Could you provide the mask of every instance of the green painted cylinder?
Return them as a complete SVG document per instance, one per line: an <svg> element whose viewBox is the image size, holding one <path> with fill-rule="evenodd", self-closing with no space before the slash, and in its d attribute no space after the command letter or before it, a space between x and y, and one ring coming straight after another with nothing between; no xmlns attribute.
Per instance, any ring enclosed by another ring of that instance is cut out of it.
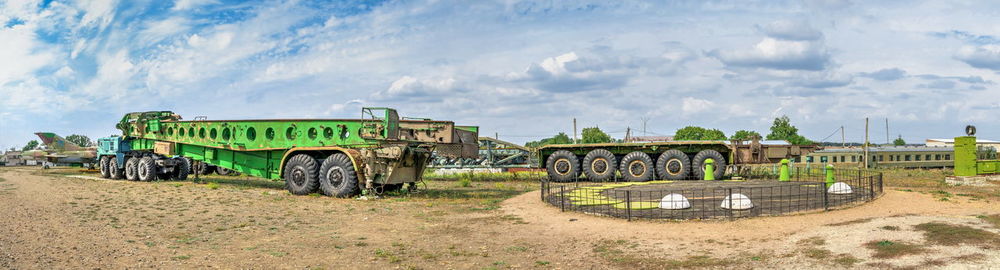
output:
<svg viewBox="0 0 1000 270"><path fill-rule="evenodd" d="M714 160L712 159L707 159L704 161L705 167L704 180L716 180L714 176Z"/></svg>
<svg viewBox="0 0 1000 270"><path fill-rule="evenodd" d="M790 181L789 159L782 159L780 163L779 181Z"/></svg>
<svg viewBox="0 0 1000 270"><path fill-rule="evenodd" d="M824 168L826 179L825 179L828 186L832 185L835 183L834 172L834 166L831 164L827 164L825 168Z"/></svg>

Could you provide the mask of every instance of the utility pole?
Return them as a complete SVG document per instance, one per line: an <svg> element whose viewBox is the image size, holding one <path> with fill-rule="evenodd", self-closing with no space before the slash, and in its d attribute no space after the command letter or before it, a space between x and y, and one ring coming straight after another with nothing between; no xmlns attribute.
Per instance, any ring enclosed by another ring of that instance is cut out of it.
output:
<svg viewBox="0 0 1000 270"><path fill-rule="evenodd" d="M841 126L842 140L842 147L846 147L846 138L844 130L844 126Z"/></svg>
<svg viewBox="0 0 1000 270"><path fill-rule="evenodd" d="M868 147L869 141L869 118L866 117L865 122L865 131L864 152L864 159L863 157L864 164L864 168L868 169L869 163L869 151Z"/></svg>
<svg viewBox="0 0 1000 270"><path fill-rule="evenodd" d="M886 143L887 145L891 145L891 139L889 133L888 118L885 119L886 125Z"/></svg>
<svg viewBox="0 0 1000 270"><path fill-rule="evenodd" d="M577 144L577 123L576 118L573 118L573 134L574 132L573 140L573 144Z"/></svg>
<svg viewBox="0 0 1000 270"><path fill-rule="evenodd" d="M631 141L630 136L630 127L627 127L626 133L625 136L625 141L623 142L628 143Z"/></svg>
<svg viewBox="0 0 1000 270"><path fill-rule="evenodd" d="M642 128L643 136L648 136L646 126L647 128L647 123L650 119L647 117L641 117L641 121L643 122Z"/></svg>

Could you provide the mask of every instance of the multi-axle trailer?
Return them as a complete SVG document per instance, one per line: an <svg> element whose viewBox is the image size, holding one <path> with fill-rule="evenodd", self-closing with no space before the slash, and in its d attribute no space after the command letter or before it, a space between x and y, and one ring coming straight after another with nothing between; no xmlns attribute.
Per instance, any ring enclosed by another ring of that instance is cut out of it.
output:
<svg viewBox="0 0 1000 270"><path fill-rule="evenodd" d="M647 181L655 179L675 180L696 179L704 179L704 161L711 159L717 169L712 172L715 179L720 179L724 173L727 164L747 164L776 163L782 159L793 158L810 153L817 148L813 145L792 145L784 141L754 141L681 141L630 143L573 144L549 145L539 148L537 152L540 163L545 168L550 179L559 182L573 181L583 176L592 181L606 181L620 178L626 181Z"/></svg>
<svg viewBox="0 0 1000 270"><path fill-rule="evenodd" d="M365 189L378 192L399 189L409 182L411 189L420 179L433 151L441 156L460 158L476 158L478 149L478 127L458 126L449 121L415 120L401 120L396 111L389 108L362 108L362 119L199 120L182 121L180 116L168 111L129 113L116 125L123 135L98 139L98 153L102 176L106 178L148 181L159 179L186 179L193 167L214 166L257 177L285 181L286 187L291 193L301 195L319 191L327 196L350 197Z"/></svg>

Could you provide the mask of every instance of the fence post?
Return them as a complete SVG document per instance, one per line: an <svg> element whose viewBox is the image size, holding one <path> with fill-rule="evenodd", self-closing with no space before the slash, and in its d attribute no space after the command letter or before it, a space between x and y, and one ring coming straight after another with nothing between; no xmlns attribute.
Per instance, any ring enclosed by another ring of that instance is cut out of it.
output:
<svg viewBox="0 0 1000 270"><path fill-rule="evenodd" d="M875 196L874 189L875 189L873 183L873 176L869 176L868 179L869 196L869 201L873 200Z"/></svg>
<svg viewBox="0 0 1000 270"><path fill-rule="evenodd" d="M546 182L544 181L540 181L541 185L540 192L541 200L544 201L545 201L546 187Z"/></svg>
<svg viewBox="0 0 1000 270"><path fill-rule="evenodd" d="M716 180L714 176L714 160L712 159L705 159L704 162L705 169L704 173L703 180Z"/></svg>
<svg viewBox="0 0 1000 270"><path fill-rule="evenodd" d="M789 159L782 159L780 162L779 181L786 181L784 182L790 181Z"/></svg>
<svg viewBox="0 0 1000 270"><path fill-rule="evenodd" d="M828 185L832 185L835 183L834 172L834 166L831 164L827 164L825 168L824 166L825 176L826 177L825 181Z"/></svg>
<svg viewBox="0 0 1000 270"><path fill-rule="evenodd" d="M822 185L823 201L824 211L828 211L829 209L828 199L827 184L826 182L823 182Z"/></svg>
<svg viewBox="0 0 1000 270"><path fill-rule="evenodd" d="M565 187L561 185L560 188L560 196L559 194L560 200L560 204L561 212L564 212L565 210L565 193L564 189Z"/></svg>
<svg viewBox="0 0 1000 270"><path fill-rule="evenodd" d="M883 184L884 183L883 178L883 173L880 172L878 175L879 177L879 181L878 179L879 185L879 193L884 193Z"/></svg>
<svg viewBox="0 0 1000 270"><path fill-rule="evenodd" d="M727 193L725 198L729 198L728 203L729 201L728 210L728 214L730 221L734 220L733 209L733 205L732 188L727 188Z"/></svg>
<svg viewBox="0 0 1000 270"><path fill-rule="evenodd" d="M631 221L631 197L630 190L626 190L626 207L627 221Z"/></svg>
<svg viewBox="0 0 1000 270"><path fill-rule="evenodd" d="M801 176L800 167L796 167L795 170L796 168L796 174L795 172L796 177L796 181L801 181Z"/></svg>

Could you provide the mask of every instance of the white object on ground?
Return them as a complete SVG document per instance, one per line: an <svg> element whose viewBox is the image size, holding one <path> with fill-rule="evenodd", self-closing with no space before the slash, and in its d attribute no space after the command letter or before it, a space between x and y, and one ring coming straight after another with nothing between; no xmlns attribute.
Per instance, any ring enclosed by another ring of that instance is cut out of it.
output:
<svg viewBox="0 0 1000 270"><path fill-rule="evenodd" d="M725 198L721 203L720 207L724 209L739 210L744 210L749 209L753 207L752 203L748 197L742 194L738 193L734 193Z"/></svg>
<svg viewBox="0 0 1000 270"><path fill-rule="evenodd" d="M691 207L691 205L687 198L680 194L673 193L663 197L658 208L675 210L678 209L686 209Z"/></svg>
<svg viewBox="0 0 1000 270"><path fill-rule="evenodd" d="M828 189L828 193L833 194L850 194L853 192L851 187L847 184L842 182L837 182L829 187Z"/></svg>

